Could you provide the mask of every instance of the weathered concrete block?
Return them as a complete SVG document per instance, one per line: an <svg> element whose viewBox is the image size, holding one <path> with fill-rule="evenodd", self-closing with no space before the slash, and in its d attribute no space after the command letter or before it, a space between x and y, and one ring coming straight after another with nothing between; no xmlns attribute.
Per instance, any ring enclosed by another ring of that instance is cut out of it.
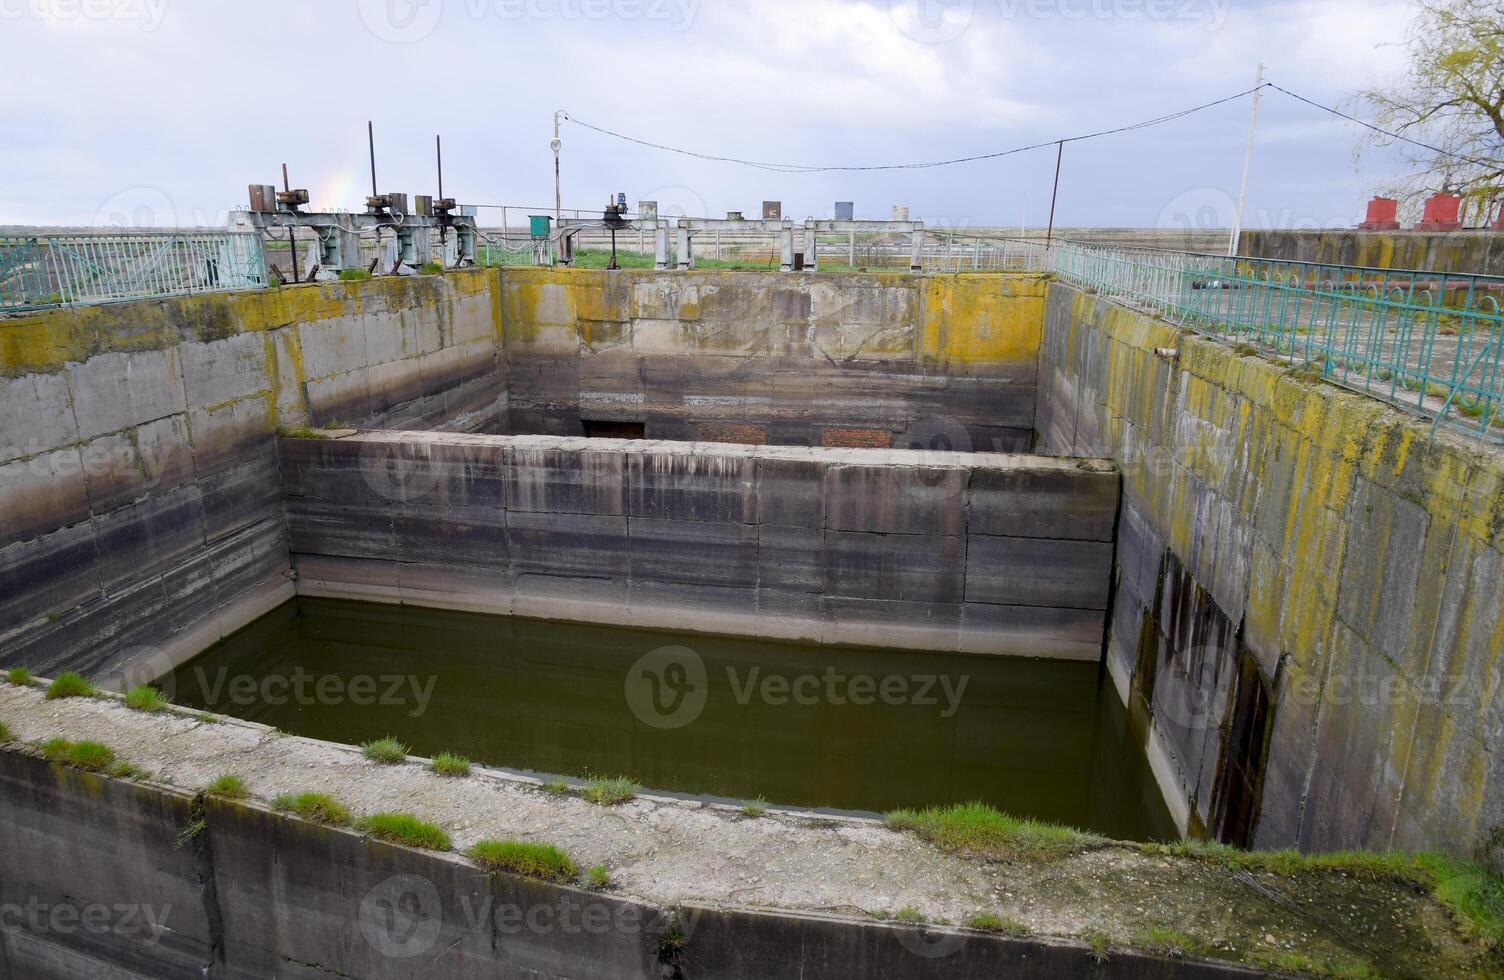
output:
<svg viewBox="0 0 1504 980"><path fill-rule="evenodd" d="M65 370L80 438L86 439L185 411L187 407L177 351L173 349L98 354L81 363L70 363Z"/></svg>
<svg viewBox="0 0 1504 980"><path fill-rule="evenodd" d="M1018 460L1015 466L976 467L971 476L966 525L971 533L999 536L1113 541L1118 507L1119 477L1096 461L1055 466Z"/></svg>
<svg viewBox="0 0 1504 980"><path fill-rule="evenodd" d="M59 528L79 523L87 519L90 512L87 481L83 478L84 460L78 448L68 448L0 464L0 486L5 490L0 495L0 547L40 536Z"/></svg>
<svg viewBox="0 0 1504 980"><path fill-rule="evenodd" d="M507 514L508 544L514 570L519 575L528 574L586 578L598 577L627 579L629 553L627 521L626 517L576 514L541 514L509 510Z"/></svg>
<svg viewBox="0 0 1504 980"><path fill-rule="evenodd" d="M775 450L764 450L757 453L757 521L762 524L809 528L825 528L824 497L825 475L828 462L802 453L779 453Z"/></svg>
<svg viewBox="0 0 1504 980"><path fill-rule="evenodd" d="M826 527L835 531L859 531L911 535L959 536L964 530L965 490L969 472L964 465L937 458L945 454L927 454L901 450L888 451L850 450L844 460L833 460L826 473L825 486Z"/></svg>
<svg viewBox="0 0 1504 980"><path fill-rule="evenodd" d="M823 539L826 589L833 595L857 598L949 603L959 603L963 599L965 542L962 538L826 530Z"/></svg>
<svg viewBox="0 0 1504 980"><path fill-rule="evenodd" d="M1072 541L1030 538L1006 538L974 534L970 536L966 557L966 601L1015 606L1044 606L1102 610L1106 609L1111 579L1112 544L1106 542Z"/></svg>
<svg viewBox="0 0 1504 980"><path fill-rule="evenodd" d="M759 530L756 525L728 524L632 517L628 520L631 582L689 583L742 588L751 591L757 582Z"/></svg>
<svg viewBox="0 0 1504 980"><path fill-rule="evenodd" d="M620 516L627 514L627 471L625 455L618 445L604 440L591 440L589 450L576 445L539 440L520 439L507 445L504 451L505 502L508 510L544 513L566 513Z"/></svg>
<svg viewBox="0 0 1504 980"><path fill-rule="evenodd" d="M246 332L207 342L185 342L178 347L187 408L200 409L266 392L271 387L266 354L267 339L263 333Z"/></svg>
<svg viewBox="0 0 1504 980"><path fill-rule="evenodd" d="M0 417L6 420L5 431L0 434L0 464L22 457L34 456L75 442L78 437L71 407L66 373L60 371L27 374L17 377L0 377Z"/></svg>
<svg viewBox="0 0 1504 980"><path fill-rule="evenodd" d="M629 513L633 516L676 520L752 524L756 522L756 462L753 449L715 444L656 445L653 452L631 452L627 457Z"/></svg>

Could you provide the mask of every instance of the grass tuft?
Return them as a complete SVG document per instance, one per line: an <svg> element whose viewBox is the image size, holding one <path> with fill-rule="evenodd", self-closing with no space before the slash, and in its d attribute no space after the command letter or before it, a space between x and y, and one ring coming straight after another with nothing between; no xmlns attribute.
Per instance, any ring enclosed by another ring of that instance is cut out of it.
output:
<svg viewBox="0 0 1504 980"><path fill-rule="evenodd" d="M8 727L4 722L0 722L0 742L9 742L12 738L11 733Z"/></svg>
<svg viewBox="0 0 1504 980"><path fill-rule="evenodd" d="M590 867L584 874L583 883L584 887L593 891L600 891L609 887L611 883L607 867L602 864Z"/></svg>
<svg viewBox="0 0 1504 980"><path fill-rule="evenodd" d="M204 790L206 795L219 797L227 799L243 799L249 795L247 786L243 778L236 774L227 773L216 777Z"/></svg>
<svg viewBox="0 0 1504 980"><path fill-rule="evenodd" d="M7 681L12 685L21 686L30 686L34 681L34 677L31 671L25 666L18 666L7 669L6 677Z"/></svg>
<svg viewBox="0 0 1504 980"><path fill-rule="evenodd" d="M1031 931L1027 925L1016 919L1000 917L990 912L978 912L966 918L963 924L968 928L992 933L1014 935L1028 935Z"/></svg>
<svg viewBox="0 0 1504 980"><path fill-rule="evenodd" d="M357 829L375 838L414 847L443 851L451 849L452 842L448 833L441 827L406 813L380 812L363 817L354 824Z"/></svg>
<svg viewBox="0 0 1504 980"><path fill-rule="evenodd" d="M639 784L626 777L592 779L582 790L582 795L587 801L606 806L617 805L630 801L636 797L641 788Z"/></svg>
<svg viewBox="0 0 1504 980"><path fill-rule="evenodd" d="M115 761L115 755L112 749L100 742L88 740L74 742L64 738L53 738L43 743L40 750L49 761L92 771L107 772Z"/></svg>
<svg viewBox="0 0 1504 980"><path fill-rule="evenodd" d="M148 712L159 712L165 710L169 705L167 698L159 689L149 685L140 685L130 689L125 696L125 703L132 709Z"/></svg>
<svg viewBox="0 0 1504 980"><path fill-rule="evenodd" d="M361 744L362 753L369 759L380 764L395 764L404 761L409 752L409 748L393 737L388 736Z"/></svg>
<svg viewBox="0 0 1504 980"><path fill-rule="evenodd" d="M569 790L569 786L567 782L563 780L550 780L542 783L541 788L546 792L556 795L561 795L566 794Z"/></svg>
<svg viewBox="0 0 1504 980"><path fill-rule="evenodd" d="M317 823L333 825L342 825L350 822L350 814L348 808L327 794L312 792L297 794L283 794L276 797L272 802L273 807L278 810L291 813Z"/></svg>
<svg viewBox="0 0 1504 980"><path fill-rule="evenodd" d="M75 672L69 671L58 675L48 686L45 697L49 699L55 699L71 697L93 697L99 692L87 679Z"/></svg>
<svg viewBox="0 0 1504 980"><path fill-rule="evenodd" d="M107 770L108 774L113 777L127 779L145 779L150 777L150 772L126 760L116 760Z"/></svg>
<svg viewBox="0 0 1504 980"><path fill-rule="evenodd" d="M1003 860L1049 860L1061 858L1106 843L1104 838L1063 826L1010 816L980 802L974 802L944 807L933 807L922 810L896 810L886 814L886 825L893 829L912 832L945 851L966 853Z"/></svg>
<svg viewBox="0 0 1504 980"><path fill-rule="evenodd" d="M553 845L509 840L480 840L469 849L468 855L490 873L510 873L541 880L563 882L574 878L577 873L577 864L564 852ZM604 879L605 866L597 866ZM591 868L592 880L597 868Z"/></svg>
<svg viewBox="0 0 1504 980"><path fill-rule="evenodd" d="M370 271L364 268L345 268L340 270L339 275L339 279L343 281L363 281L370 280L372 276Z"/></svg>
<svg viewBox="0 0 1504 980"><path fill-rule="evenodd" d="M741 808L741 812L750 817L759 817L763 816L767 813L768 805L766 800L761 798L745 802Z"/></svg>
<svg viewBox="0 0 1504 980"><path fill-rule="evenodd" d="M906 905L896 911L893 916L897 921L912 925L924 924L928 922L928 918L916 907L912 905Z"/></svg>
<svg viewBox="0 0 1504 980"><path fill-rule="evenodd" d="M446 270L442 263L434 261L430 261L421 265L418 270L421 275L436 275L441 274Z"/></svg>
<svg viewBox="0 0 1504 980"><path fill-rule="evenodd" d="M436 774L449 777L464 777L470 775L471 763L467 758L453 753L440 753L431 760L429 768Z"/></svg>

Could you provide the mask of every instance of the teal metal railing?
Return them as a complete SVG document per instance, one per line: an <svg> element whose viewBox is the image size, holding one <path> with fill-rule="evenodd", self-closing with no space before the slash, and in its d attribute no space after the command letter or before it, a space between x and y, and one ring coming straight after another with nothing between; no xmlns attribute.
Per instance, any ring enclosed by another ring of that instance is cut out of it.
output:
<svg viewBox="0 0 1504 980"><path fill-rule="evenodd" d="M264 287L268 283L261 236L254 232L138 232L127 234L49 234L35 235L0 233L0 312L32 310L55 306L92 304L142 298Z"/></svg>
<svg viewBox="0 0 1504 980"><path fill-rule="evenodd" d="M1062 280L1161 315L1195 331L1240 344L1320 373L1323 378L1418 412L1436 421L1493 440L1504 438L1504 277L1368 268L1066 242L1056 244L1052 267Z"/></svg>

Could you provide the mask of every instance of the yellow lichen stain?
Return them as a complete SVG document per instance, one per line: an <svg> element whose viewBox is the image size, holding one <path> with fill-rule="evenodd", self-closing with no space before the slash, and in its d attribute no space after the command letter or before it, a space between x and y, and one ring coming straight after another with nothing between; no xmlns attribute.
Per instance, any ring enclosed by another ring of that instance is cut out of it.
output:
<svg viewBox="0 0 1504 980"><path fill-rule="evenodd" d="M1036 275L959 274L927 277L922 284L921 356L933 362L964 364L989 363L1013 363L1037 361L1043 333L1046 278Z"/></svg>

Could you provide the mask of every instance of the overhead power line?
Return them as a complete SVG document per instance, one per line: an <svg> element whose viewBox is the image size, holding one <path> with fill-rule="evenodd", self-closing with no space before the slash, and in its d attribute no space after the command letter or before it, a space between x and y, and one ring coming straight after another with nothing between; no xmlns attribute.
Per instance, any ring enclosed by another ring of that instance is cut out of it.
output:
<svg viewBox="0 0 1504 980"><path fill-rule="evenodd" d="M1043 141L999 151L927 162L871 165L815 165L752 160L685 149L638 138L595 125L565 112L561 116L575 125L617 139L649 148L713 162L721 162L786 173L860 172L929 169L1002 158L1043 148L1104 137L1154 127L1250 96L1264 88L1272 88L1295 100L1386 136L1457 160L1488 167L1500 167L1501 161L1484 159L1454 152L1388 130L1337 109L1312 100L1268 81L1253 88L1189 108L1127 125Z"/></svg>
<svg viewBox="0 0 1504 980"><path fill-rule="evenodd" d="M1266 85L1297 101L1339 117L1390 138L1400 141L1461 161L1494 168L1501 166L1501 161L1484 159L1455 152L1420 141L1383 128L1330 106L1322 104L1291 91L1271 82Z"/></svg>
<svg viewBox="0 0 1504 980"><path fill-rule="evenodd" d="M1139 122L1106 130L1055 139L995 152L929 162L876 165L811 165L756 161L693 151L640 139L597 126L565 113L564 118L584 128L642 146L705 160L730 163L783 172L813 173L842 171L847 172L927 169L1000 158L1037 149L1127 132L1159 125L1251 95L1256 89L1248 90L1193 107Z"/></svg>

